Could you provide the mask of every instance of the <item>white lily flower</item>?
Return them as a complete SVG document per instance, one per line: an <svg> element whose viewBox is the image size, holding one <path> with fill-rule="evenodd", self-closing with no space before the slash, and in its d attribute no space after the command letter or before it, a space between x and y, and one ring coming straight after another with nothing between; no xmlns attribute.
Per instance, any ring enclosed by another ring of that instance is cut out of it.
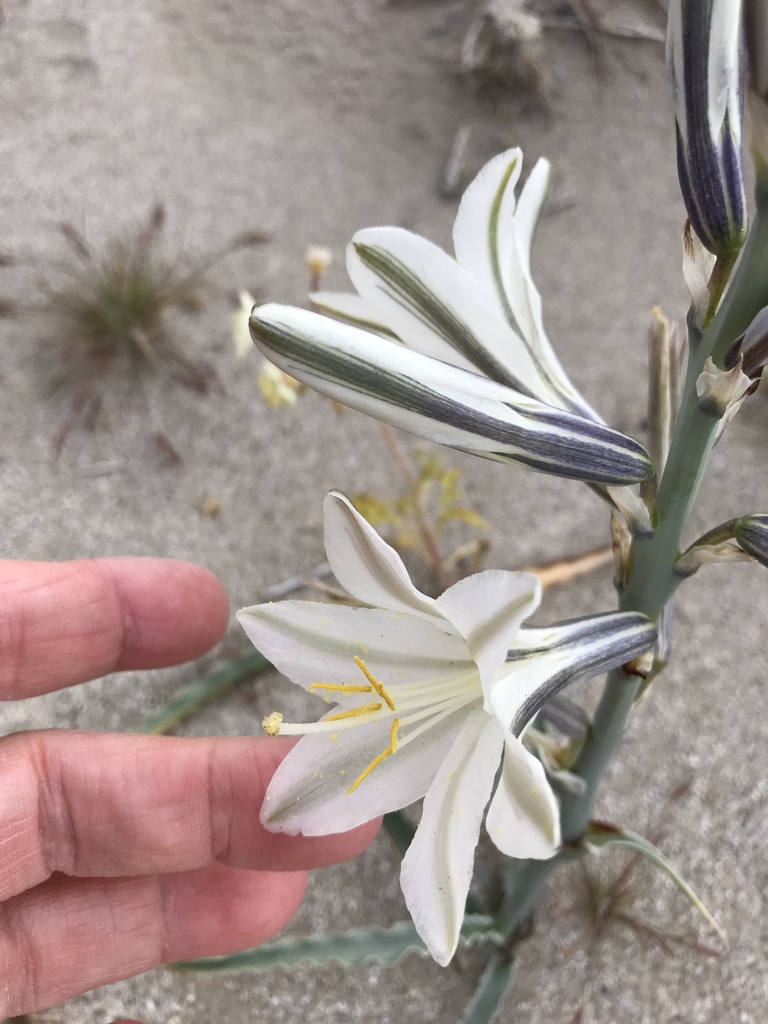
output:
<svg viewBox="0 0 768 1024"><path fill-rule="evenodd" d="M317 307L352 324L398 338L408 347L507 385L545 403L600 422L600 417L590 408L566 376L544 331L541 298L531 276L530 257L534 231L548 188L551 167L545 159L538 160L517 200L515 190L522 168L522 151L516 147L495 157L480 172L464 193L452 231L456 260L428 240L398 227L377 227L357 232L347 249L347 270L358 294L319 292L311 297Z"/></svg>
<svg viewBox="0 0 768 1024"><path fill-rule="evenodd" d="M358 231L348 249L347 268L358 295L322 292L312 295L315 306L346 322L338 324L310 312L272 304L256 307L250 321L254 342L282 369L332 398L390 424L446 445L498 460L518 462L541 471L602 484L634 483L653 476L652 460L638 442L606 426L570 383L544 331L540 297L529 270L532 236L549 179L549 164L541 159L534 168L517 202L515 191L523 158L516 148L493 159L465 192L454 226L455 259L428 240L395 226Z"/></svg>
<svg viewBox="0 0 768 1024"><path fill-rule="evenodd" d="M526 727L550 696L571 682L619 665L648 649L656 638L653 625L642 615L620 612L545 628L520 629L540 601L540 583L534 574L490 570L462 580L435 600L415 589L401 560L341 494L332 491L325 502L325 542L329 562L340 583L366 608L289 600L242 609L237 616L248 635L269 660L299 686L337 705L318 722L286 723L278 712L263 720L267 733L303 736L277 770L263 803L262 820L270 830L313 835L341 832L425 797L421 823L402 865L401 884L413 921L436 961L447 964L457 945L483 813L490 800L486 827L495 845L509 857L546 859L554 855L560 844L558 805L541 764L520 742ZM503 757L503 767L494 793L494 783Z"/></svg>

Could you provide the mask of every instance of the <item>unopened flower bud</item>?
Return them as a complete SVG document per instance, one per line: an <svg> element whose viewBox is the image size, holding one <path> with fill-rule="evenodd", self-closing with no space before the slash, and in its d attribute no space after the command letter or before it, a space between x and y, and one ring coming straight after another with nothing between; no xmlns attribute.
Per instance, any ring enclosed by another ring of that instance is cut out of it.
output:
<svg viewBox="0 0 768 1024"><path fill-rule="evenodd" d="M768 181L768 3L764 0L744 0L745 36L749 68L749 96L750 144L754 161L758 185Z"/></svg>
<svg viewBox="0 0 768 1024"><path fill-rule="evenodd" d="M745 62L742 28L742 0L670 0L667 38L667 61L672 81L677 134L678 170L682 194L693 228L705 246L717 256L737 251L744 242L747 224L742 147L742 132Z"/></svg>
<svg viewBox="0 0 768 1024"><path fill-rule="evenodd" d="M740 518L735 524L734 535L742 549L763 565L768 567L768 514L750 514Z"/></svg>

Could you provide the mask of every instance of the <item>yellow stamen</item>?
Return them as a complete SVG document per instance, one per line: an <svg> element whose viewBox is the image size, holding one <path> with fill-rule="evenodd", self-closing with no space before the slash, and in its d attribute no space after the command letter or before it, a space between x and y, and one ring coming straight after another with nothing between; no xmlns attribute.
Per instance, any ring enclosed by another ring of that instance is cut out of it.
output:
<svg viewBox="0 0 768 1024"><path fill-rule="evenodd" d="M313 683L307 688L311 691L318 689L323 689L331 691L336 691L350 693L369 693L373 691L373 686L359 686L347 684Z"/></svg>
<svg viewBox="0 0 768 1024"><path fill-rule="evenodd" d="M374 677L361 658L355 655L354 660L378 695L386 702L391 711L395 711L395 706L394 702L387 692L383 684Z"/></svg>
<svg viewBox="0 0 768 1024"><path fill-rule="evenodd" d="M374 703L346 711L337 715L330 716L322 720L325 722L336 721L348 718L370 714L382 710L384 704L378 703Z"/></svg>
<svg viewBox="0 0 768 1024"><path fill-rule="evenodd" d="M388 757L396 752L397 748L397 732L399 725L399 719L395 718L392 723L390 741L390 746L373 760L359 776L347 791L348 795L354 792L363 781Z"/></svg>
<svg viewBox="0 0 768 1024"><path fill-rule="evenodd" d="M276 736L280 731L280 727L283 721L283 715L279 712L275 711L263 719L262 724L263 729L269 736Z"/></svg>

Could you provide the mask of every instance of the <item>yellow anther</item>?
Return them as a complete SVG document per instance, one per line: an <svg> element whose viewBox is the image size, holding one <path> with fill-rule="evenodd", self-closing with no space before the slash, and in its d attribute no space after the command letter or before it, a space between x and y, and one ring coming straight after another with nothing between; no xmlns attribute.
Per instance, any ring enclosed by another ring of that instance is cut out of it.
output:
<svg viewBox="0 0 768 1024"><path fill-rule="evenodd" d="M373 760L358 777L347 791L348 795L354 792L365 779L388 757L396 752L397 748L397 732L399 725L399 719L395 718L392 723L390 738L390 746Z"/></svg>
<svg viewBox="0 0 768 1024"><path fill-rule="evenodd" d="M383 684L374 677L361 658L355 655L354 660L378 695L384 700L392 711L396 710L394 702L387 692Z"/></svg>
<svg viewBox="0 0 768 1024"><path fill-rule="evenodd" d="M280 731L280 727L283 721L283 715L279 712L276 711L265 717L262 721L262 728L269 736L276 736Z"/></svg>
<svg viewBox="0 0 768 1024"><path fill-rule="evenodd" d="M350 693L369 693L373 691L373 686L368 686L345 684L313 683L307 688L311 691L320 689Z"/></svg>
<svg viewBox="0 0 768 1024"><path fill-rule="evenodd" d="M322 720L325 722L336 721L353 717L367 715L382 710L384 705L380 703L374 703L346 711L339 714L327 717Z"/></svg>

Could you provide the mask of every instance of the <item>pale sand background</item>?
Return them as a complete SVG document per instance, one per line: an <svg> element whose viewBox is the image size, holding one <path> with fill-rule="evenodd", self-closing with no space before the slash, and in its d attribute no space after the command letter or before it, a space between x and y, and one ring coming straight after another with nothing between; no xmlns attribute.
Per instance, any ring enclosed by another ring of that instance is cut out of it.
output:
<svg viewBox="0 0 768 1024"><path fill-rule="evenodd" d="M355 228L375 223L401 223L446 244L456 203L440 200L434 187L454 130L465 119L475 125L470 169L508 144L522 144L529 164L544 153L554 161L553 197L574 199L571 208L544 218L534 259L550 332L576 382L612 424L643 437L645 330L653 303L677 315L685 308L679 269L680 210L660 46L649 43L611 43L611 77L596 84L583 41L573 34L548 33L545 59L551 83L549 116L528 112L522 99L489 104L472 98L434 56L451 4L386 5L385 0L129 0L6 0L0 39L0 218L3 248L35 256L62 252L52 224L69 217L97 242L163 198L170 210L169 237L200 253L243 228L258 226L274 232L274 243L216 269L204 311L177 322L191 349L214 358L226 394L201 400L161 382L140 395L113 391L107 405L113 431L75 432L55 466L48 450L66 409L39 398L47 361L32 320L1 323L0 492L4 555L60 559L118 553L174 555L204 563L224 579L234 608L257 598L261 588L321 562L321 499L328 487L381 490L396 483L373 424L310 396L296 413L267 414L254 385L256 363L236 365L228 337L231 291L244 285L282 301L304 300L303 250L311 241L331 245L338 258L328 285L342 286L341 248ZM676 662L640 713L607 782L600 813L644 832L657 826L666 793L693 775L693 793L674 813L664 845L732 937L730 957L719 962L685 954L671 960L619 933L595 955L594 1019L606 1021L762 1023L768 1003L766 899L765 582L761 569L737 566L703 573L678 598ZM448 1022L458 1017L482 966L482 953L464 953L448 971L412 958L396 968L279 972L250 981L179 978L162 971L102 990L45 1015L50 1021L107 1021L124 1014L155 1024L219 1021ZM606 537L606 513L587 488L465 458L467 493L493 526L492 565L513 567L598 544ZM585 953L563 958L578 923L557 913L570 902L568 877L561 874L520 957L520 981L501 1018L519 1024L569 1021L585 978ZM129 729L199 669L190 666L158 674L115 678L3 709L3 729L42 726ZM404 915L388 843L384 837L359 862L318 874L295 931L397 919ZM692 525L702 528L765 504L762 467L768 412L758 397L721 446ZM289 698L275 679L195 720L190 732L258 732L261 714ZM644 907L645 918L670 931L711 940L688 906L658 878ZM608 571L586 583L549 596L542 617L564 617L613 605ZM148 423L164 428L185 457L182 467L166 468L149 438ZM18 268L1 274L0 292L23 295L36 275ZM202 516L199 503L209 493L224 503L219 519ZM234 625L218 656L244 648ZM111 475L87 475L103 460L120 460Z"/></svg>

